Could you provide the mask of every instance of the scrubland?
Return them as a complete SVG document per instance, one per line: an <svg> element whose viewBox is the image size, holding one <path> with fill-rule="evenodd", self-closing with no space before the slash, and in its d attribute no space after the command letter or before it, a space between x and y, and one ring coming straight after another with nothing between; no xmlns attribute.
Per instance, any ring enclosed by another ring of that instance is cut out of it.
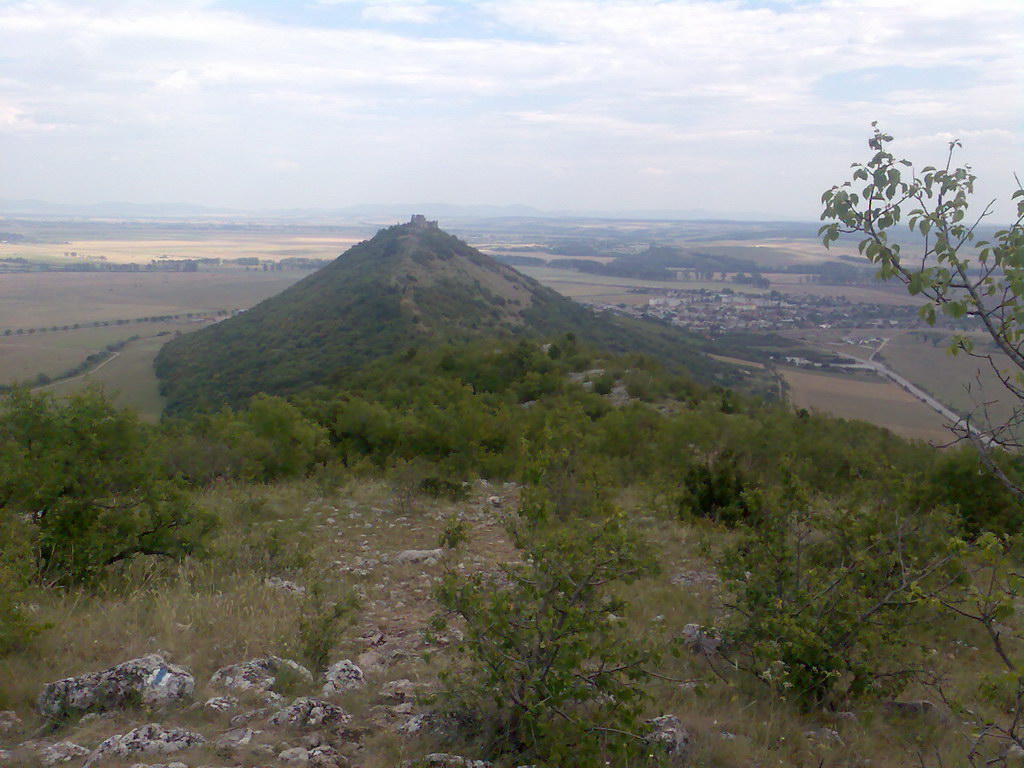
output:
<svg viewBox="0 0 1024 768"><path fill-rule="evenodd" d="M124 756L103 765L182 760L187 766L278 765L315 743L331 745L333 765L386 766L429 763L438 752L507 765L942 765L1012 763L1017 676L998 657L1021 652L1013 589L1019 508L966 451L939 452L870 426L804 414L694 384L636 356L615 359L561 338L551 346L495 340L380 361L340 390L326 388L289 401L262 396L245 408L145 427L88 394L63 404L24 394L3 412L5 531L26 534L2 541L6 628L0 667L0 705L21 720L0 737L11 765L39 766L44 746L66 739L90 751L108 737L154 721L200 734L207 742L168 757ZM187 699L156 710L138 702L45 718L34 707L46 682L105 669L151 652L192 672L196 691ZM295 660L313 672L313 679L282 675L269 693L228 690L209 681L218 668L269 655ZM342 728L281 729L270 724L274 710L303 695L316 697L348 713ZM363 683L325 696L320 673L345 658L361 668ZM165 553L110 559L147 533L155 524ZM23 443L28 405L40 425L65 423L52 442ZM116 531L101 522L111 501L127 504L139 526ZM76 494L60 493L66 455L77 456ZM230 748L217 741L238 727L252 729L250 742ZM229 694L239 699L224 712L204 707L207 700ZM131 496L142 475L153 480L143 503Z"/></svg>

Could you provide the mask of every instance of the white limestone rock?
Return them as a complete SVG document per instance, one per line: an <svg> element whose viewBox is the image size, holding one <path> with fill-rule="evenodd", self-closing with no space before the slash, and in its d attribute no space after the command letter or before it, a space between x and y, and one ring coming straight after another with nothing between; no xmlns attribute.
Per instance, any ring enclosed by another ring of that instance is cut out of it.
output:
<svg viewBox="0 0 1024 768"><path fill-rule="evenodd" d="M195 689L195 679L187 669L167 662L157 653L127 661L103 671L59 680L46 684L37 701L37 708L44 716L58 718L73 712L100 711L119 708L141 702L155 708L163 707L191 697Z"/></svg>

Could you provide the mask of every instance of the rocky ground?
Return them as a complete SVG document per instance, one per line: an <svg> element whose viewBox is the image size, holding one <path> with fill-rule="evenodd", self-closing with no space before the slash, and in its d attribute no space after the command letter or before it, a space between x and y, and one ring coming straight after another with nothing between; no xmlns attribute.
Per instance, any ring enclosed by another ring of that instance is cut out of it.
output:
<svg viewBox="0 0 1024 768"><path fill-rule="evenodd" d="M449 642L448 636L424 635L425 624L435 609L429 593L443 566L472 572L515 557L501 532L500 513L516 503L516 487L483 488L455 512L473 527L477 545L456 563L436 544L442 524L453 512L452 507L411 502L385 507L351 498L309 498L301 508L300 539L315 540L315 566L325 566L358 595L359 611L344 632L352 658L337 658L318 676L299 661L270 654L238 659L209 673L173 662L173 652L159 651L96 670L83 661L79 674L45 683L31 709L0 712L0 766L109 765L238 766L277 765L347 766L360 764L368 740L383 735L402 754L401 744L430 729L430 718L420 701L432 688L421 670L423 654ZM283 599L302 605L308 589L300 580L271 575L264 580L269 612ZM457 758L423 755L428 765L463 765ZM399 542L420 548L398 548Z"/></svg>
<svg viewBox="0 0 1024 768"><path fill-rule="evenodd" d="M400 494L358 493L354 497L314 495L297 508L293 497L283 504L303 523L293 531L296 540L312 554L306 564L284 575L267 575L259 586L268 615L288 608L304 610L310 587L301 577L328 573L358 596L358 608L332 649L331 663L318 675L299 660L271 653L241 657L214 668L188 650L190 636L198 644L204 631L198 622L176 623L178 646L127 659L109 657L115 647L61 664L74 672L66 677L47 676L45 657L37 676L45 680L29 706L0 712L0 766L165 766L172 767L421 765L441 768L482 767L485 762L439 751L447 727L426 704L437 688L438 655L458 634L457 627L442 633L424 631L437 609L429 594L445 568L467 573L517 561L517 553L505 537L502 518L519 503L517 486L479 483L467 502L451 503L426 502ZM456 555L436 546L443 526L454 514L470 529L470 544ZM690 738L676 718L652 725L652 738L679 746ZM272 504L262 517L281 513L282 504Z"/></svg>
<svg viewBox="0 0 1024 768"><path fill-rule="evenodd" d="M506 536L502 520L518 506L518 487L479 483L458 503L425 499L382 484L351 484L328 492L307 483L288 488L213 489L205 502L221 511L226 523L211 558L170 570L124 574L125 582L96 593L69 595L38 610L52 624L35 651L0 663L0 764L4 768L132 766L203 768L302 766L480 768L481 748L461 740L452 725L435 714L439 670L458 664L449 651L459 628L434 631L428 625L438 610L430 592L445 570L494 572L519 558ZM906 754L901 739L942 739L943 713L926 702L903 701L891 712L803 716L737 686L727 665L717 656L719 637L701 627L716 617L720 583L701 553L701 531L638 513L638 522L660 549L664 572L631 590L626 620L649 637L681 637L688 652L657 669L647 734L652 746L652 766L676 761L696 765L854 765L849 760L875 753L877 766L900 765L884 756ZM296 629L318 604L310 598L326 584L329 599L354 594L358 607L327 629L326 661L318 670ZM466 524L469 543L455 552L438 546L443 528L454 517ZM641 501L624 498L623 505L643 509Z"/></svg>

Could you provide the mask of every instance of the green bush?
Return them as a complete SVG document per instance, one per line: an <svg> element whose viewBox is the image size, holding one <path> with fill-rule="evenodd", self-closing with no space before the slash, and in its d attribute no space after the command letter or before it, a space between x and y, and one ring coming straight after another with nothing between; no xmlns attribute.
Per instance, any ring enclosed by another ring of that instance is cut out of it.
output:
<svg viewBox="0 0 1024 768"><path fill-rule="evenodd" d="M718 563L732 611L723 626L727 651L738 665L782 695L808 707L836 707L856 700L895 696L906 686L914 669L919 667L921 649L914 642L913 628L928 617L928 597L960 577L953 540L954 523L944 511L903 510L889 505L851 509L821 507L811 502L804 490L790 480L781 491L748 494L751 523L725 550Z"/></svg>
<svg viewBox="0 0 1024 768"><path fill-rule="evenodd" d="M555 524L544 502L535 502L522 509L521 519L509 523L509 534L522 556L523 565L504 567L502 577L449 571L434 595L442 607L465 622L464 638L457 647L469 668L444 677L458 710L473 713L482 735L496 754L516 753L516 759L538 759L546 764L603 765L605 757L641 758L646 744L637 736L640 710L646 698L640 684L645 677L642 666L653 658L619 618L626 608L614 589L652 572L655 566L649 549L618 515L594 522L579 519Z"/></svg>
<svg viewBox="0 0 1024 768"><path fill-rule="evenodd" d="M330 457L327 429L305 417L299 409L282 398L256 394L245 408L236 411L226 408L213 415L194 417L191 421L175 420L165 425L167 465L191 483L204 485L218 478L231 478L261 482L307 475L326 462Z"/></svg>
<svg viewBox="0 0 1024 768"><path fill-rule="evenodd" d="M331 653L337 643L341 624L352 615L358 604L353 594L346 594L335 600L330 600L322 583L313 583L308 589L302 605L301 615L297 626L300 654L315 676L320 676L330 664Z"/></svg>
<svg viewBox="0 0 1024 768"><path fill-rule="evenodd" d="M27 520L31 529L31 547L37 576L45 581L64 583L87 581L99 575L107 566L142 555L184 556L195 551L213 524L213 518L197 509L181 487L165 474L152 432L134 414L114 408L100 392L91 389L60 401L47 395L15 390L0 402L0 515L5 526L15 519Z"/></svg>
<svg viewBox="0 0 1024 768"><path fill-rule="evenodd" d="M934 468L917 490L922 502L928 499L941 499L943 503L956 511L966 531L972 535L985 531L1015 535L1024 528L1024 506L998 477L986 467L973 447L964 446L944 453L939 459ZM1000 454L990 458L999 463L1003 472L1017 484L1019 459L1009 454Z"/></svg>
<svg viewBox="0 0 1024 768"><path fill-rule="evenodd" d="M30 594L34 560L31 542L32 534L29 522L17 516L6 515L0 512L0 657L28 646L32 638L45 627L34 620L25 603Z"/></svg>
<svg viewBox="0 0 1024 768"><path fill-rule="evenodd" d="M745 494L749 484L740 469L734 455L727 450L720 455L690 466L674 493L674 504L678 515L682 520L692 516L708 518L732 527L748 519L750 514Z"/></svg>

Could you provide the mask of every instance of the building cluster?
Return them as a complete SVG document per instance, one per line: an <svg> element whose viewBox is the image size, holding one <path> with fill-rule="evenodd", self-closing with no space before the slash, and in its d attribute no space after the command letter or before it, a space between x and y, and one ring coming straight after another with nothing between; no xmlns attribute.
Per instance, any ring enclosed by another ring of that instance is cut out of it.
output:
<svg viewBox="0 0 1024 768"><path fill-rule="evenodd" d="M826 297L803 294L745 294L726 289L718 290L699 289L660 291L641 305L595 305L599 308L639 317L657 318L702 334L713 335L741 331L776 331L790 329L825 328L865 328L916 327L923 326L916 307L885 304L852 302L844 297Z"/></svg>

